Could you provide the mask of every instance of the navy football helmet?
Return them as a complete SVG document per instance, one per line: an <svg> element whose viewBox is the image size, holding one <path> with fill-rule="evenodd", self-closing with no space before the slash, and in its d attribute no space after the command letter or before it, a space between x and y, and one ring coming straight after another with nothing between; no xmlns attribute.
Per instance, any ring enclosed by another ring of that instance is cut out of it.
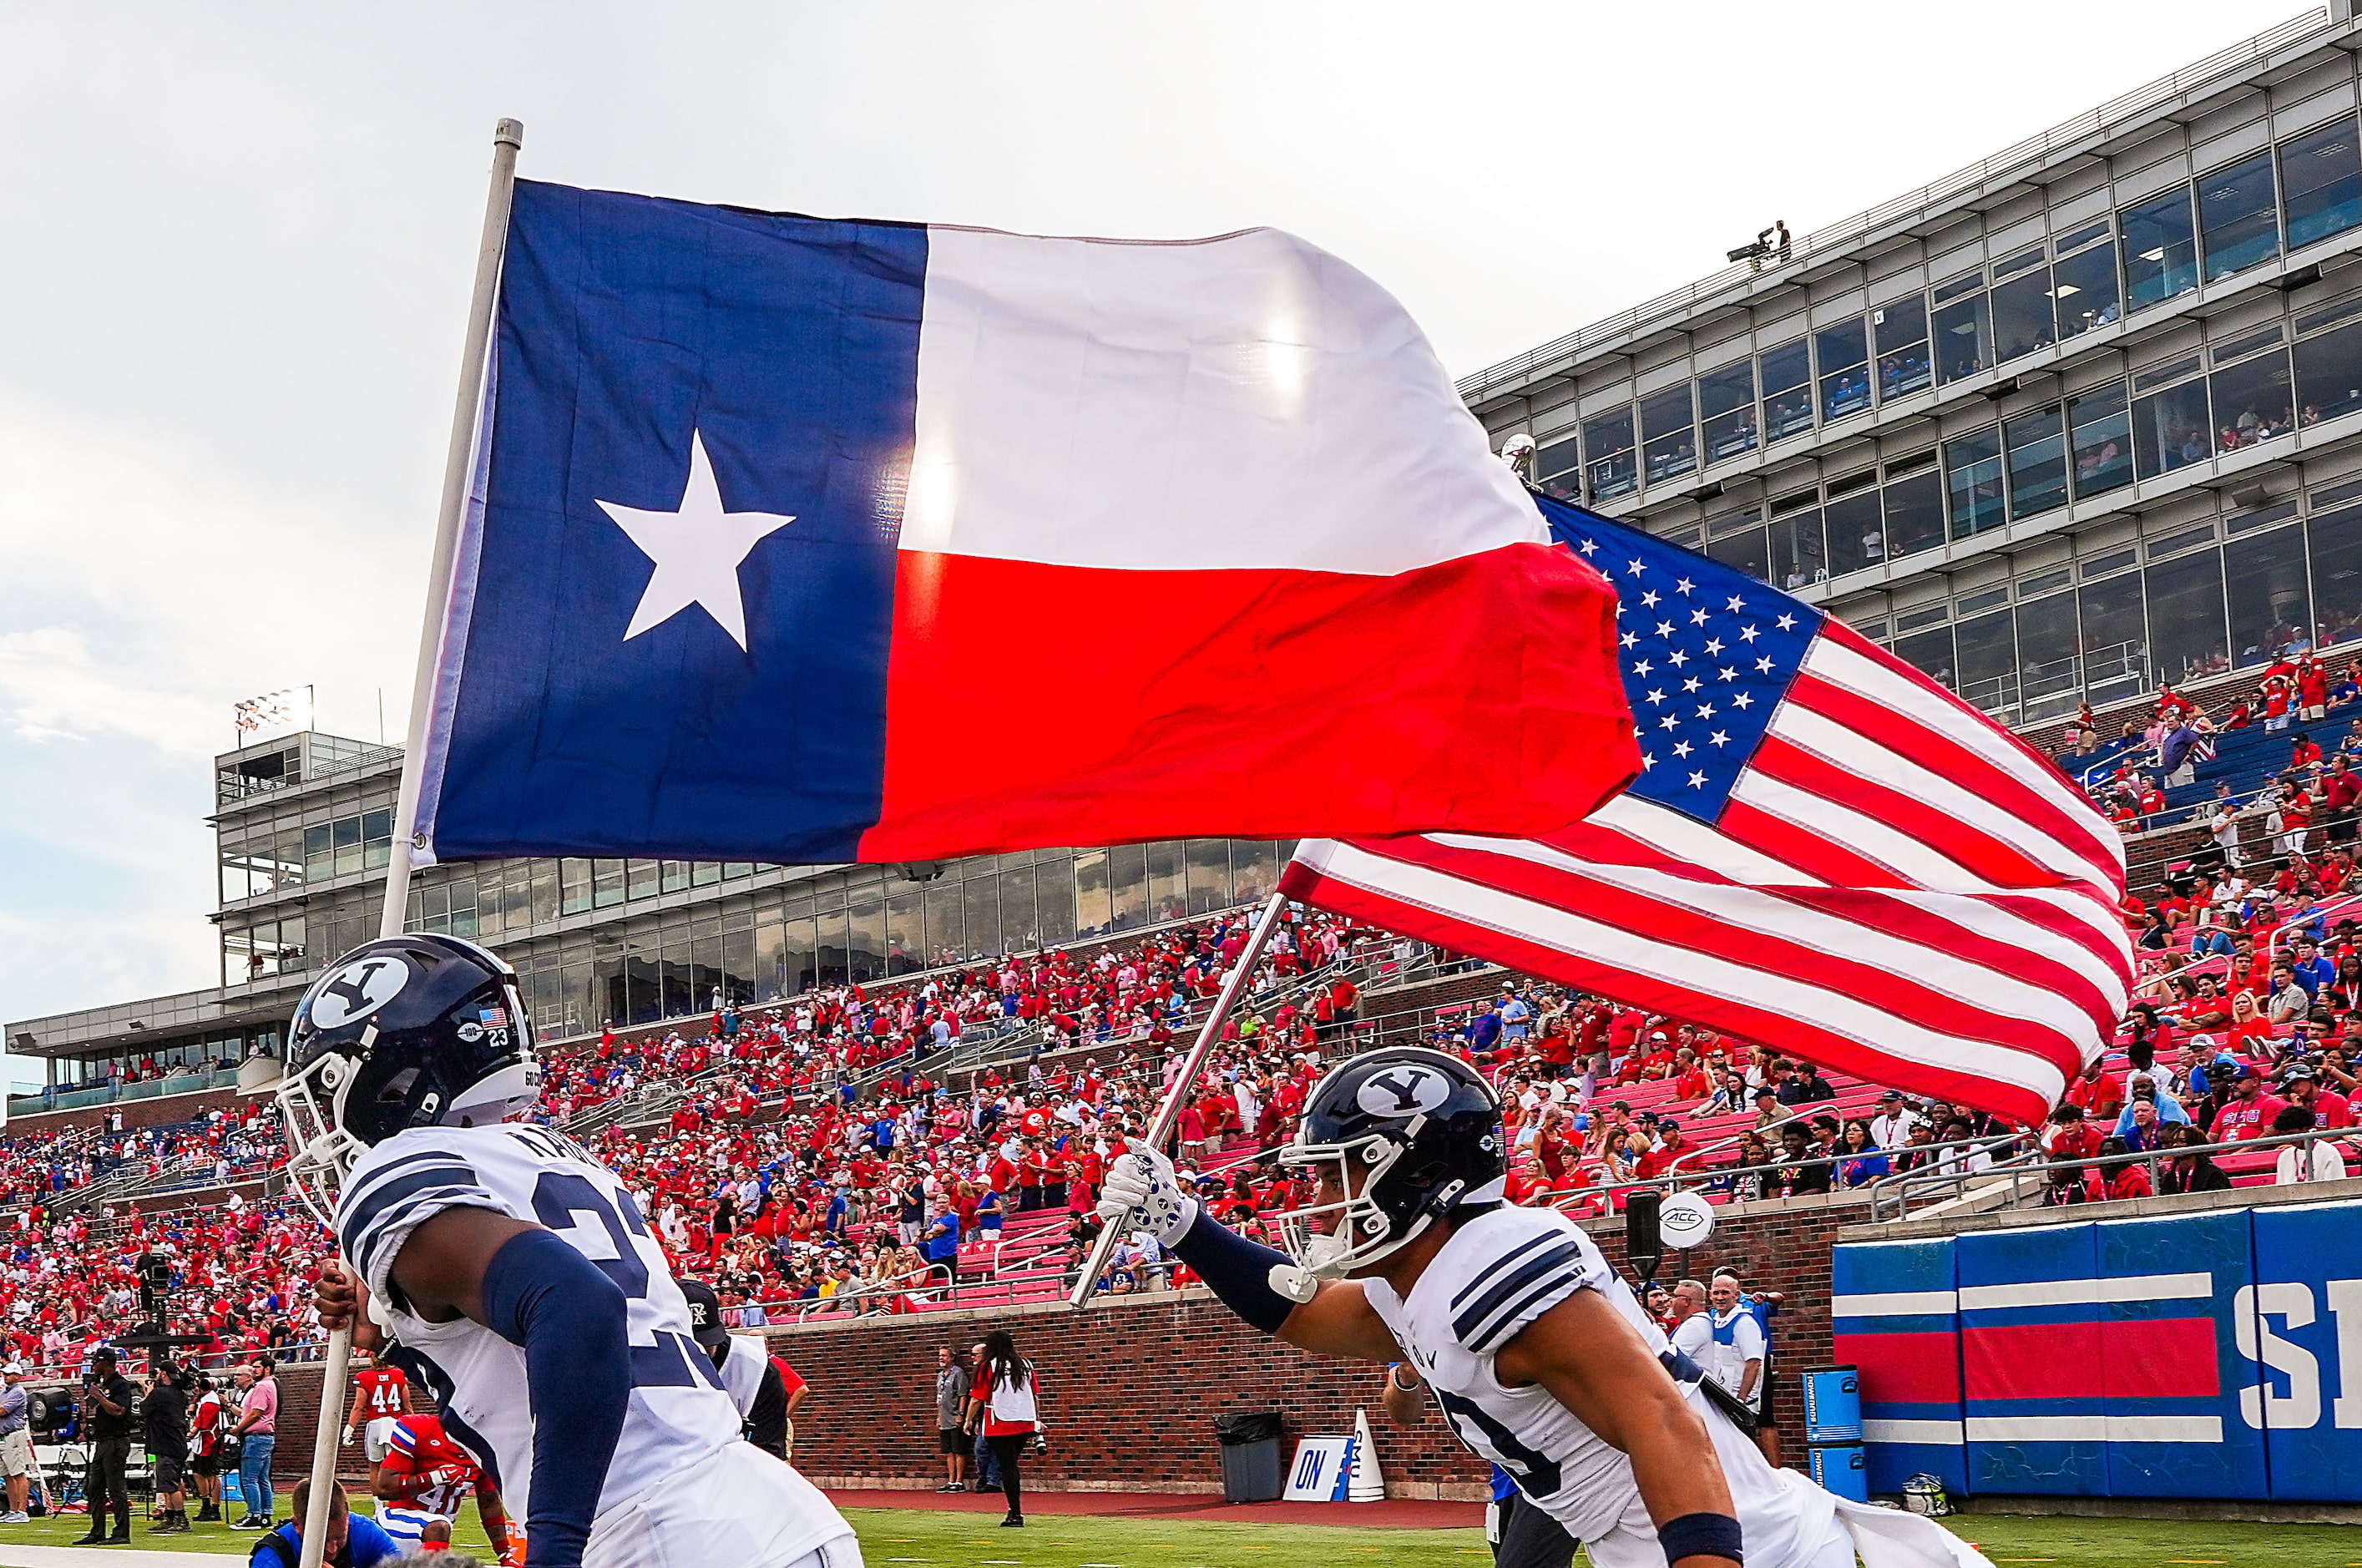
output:
<svg viewBox="0 0 2362 1568"><path fill-rule="evenodd" d="M1507 1158L1500 1102L1490 1086L1466 1063L1440 1052L1420 1047L1389 1047L1347 1059L1323 1077L1308 1100L1296 1140L1277 1154L1282 1164L1330 1180L1331 1196L1277 1216L1284 1243L1298 1266L1319 1278L1342 1278L1364 1270L1403 1246L1458 1205L1498 1202L1504 1195Z"/></svg>
<svg viewBox="0 0 2362 1568"><path fill-rule="evenodd" d="M438 1125L476 1126L506 1121L529 1111L538 1099L542 1074L513 967L473 942L444 935L414 933L368 942L335 961L301 998L291 1022L284 1073L274 1089L289 1147L288 1175L310 1208L328 1223L342 1181L370 1147L408 1128Z"/></svg>

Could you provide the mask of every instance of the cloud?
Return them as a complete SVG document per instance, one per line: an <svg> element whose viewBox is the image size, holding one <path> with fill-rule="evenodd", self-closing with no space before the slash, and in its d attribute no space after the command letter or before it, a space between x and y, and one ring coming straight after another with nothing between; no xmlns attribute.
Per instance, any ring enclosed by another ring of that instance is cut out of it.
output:
<svg viewBox="0 0 2362 1568"><path fill-rule="evenodd" d="M310 683L321 687L326 718L355 734L374 734L376 689L398 688L389 719L399 723L415 631L426 526L417 525L414 549L378 548L370 527L324 525L315 507L266 488L273 476L121 428L68 421L0 392L0 723L28 741L110 733L133 736L174 757L202 758L237 744L230 704L264 690Z"/></svg>
<svg viewBox="0 0 2362 1568"><path fill-rule="evenodd" d="M208 705L194 694L160 690L150 681L135 681L129 669L103 667L83 635L66 627L49 626L23 632L0 633L0 705L17 737L37 742L85 739L94 733L115 732L138 739L171 754L206 756L222 743L224 726Z"/></svg>

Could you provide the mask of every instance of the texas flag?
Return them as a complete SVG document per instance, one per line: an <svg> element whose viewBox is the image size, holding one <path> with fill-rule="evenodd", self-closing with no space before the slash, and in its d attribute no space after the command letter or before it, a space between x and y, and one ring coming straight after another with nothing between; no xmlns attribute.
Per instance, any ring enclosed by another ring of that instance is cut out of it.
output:
<svg viewBox="0 0 2362 1568"><path fill-rule="evenodd" d="M894 860L1175 836L1369 836L1435 830L1532 838L1577 823L1639 768L1631 722L1614 663L1613 591L1551 535L1403 310L1363 275L1301 240L1268 228L1180 244L1044 238L965 228L816 219L521 182L516 188L470 505L445 609L413 860L564 855L809 862Z"/></svg>

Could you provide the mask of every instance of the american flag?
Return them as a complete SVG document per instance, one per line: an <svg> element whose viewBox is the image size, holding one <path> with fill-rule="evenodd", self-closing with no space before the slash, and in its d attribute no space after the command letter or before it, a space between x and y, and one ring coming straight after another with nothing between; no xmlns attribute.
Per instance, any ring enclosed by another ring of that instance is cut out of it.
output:
<svg viewBox="0 0 2362 1568"><path fill-rule="evenodd" d="M1641 776L1573 831L1541 843L1443 834L1302 845L1282 885L1292 897L1872 1079L2032 1121L2047 1113L2072 1075L2111 1038L2127 999L2133 963L2122 916L2125 858L2117 832L2038 754L1930 679L1832 618L1732 569L1557 501L1537 499L1554 533L1617 587L1620 669L1643 751Z"/></svg>

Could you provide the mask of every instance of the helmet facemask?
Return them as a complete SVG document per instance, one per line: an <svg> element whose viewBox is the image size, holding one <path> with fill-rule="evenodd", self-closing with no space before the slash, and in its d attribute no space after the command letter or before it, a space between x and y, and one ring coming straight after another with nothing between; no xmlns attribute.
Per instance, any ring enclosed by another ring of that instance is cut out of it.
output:
<svg viewBox="0 0 2362 1568"><path fill-rule="evenodd" d="M1400 1232L1372 1196L1385 1175L1402 1158L1406 1146L1390 1136L1373 1134L1347 1143L1326 1144L1291 1143L1279 1151L1278 1159L1286 1168L1308 1170L1317 1184L1314 1202L1273 1215L1286 1250L1299 1267L1319 1279L1344 1279L1383 1259L1416 1237L1432 1220L1423 1216ZM1320 1202L1318 1187L1325 1173L1344 1198Z"/></svg>
<svg viewBox="0 0 2362 1568"><path fill-rule="evenodd" d="M321 1223L333 1228L335 1208L342 1184L370 1146L343 1128L343 1102L358 1075L358 1064L339 1053L326 1054L299 1073L281 1078L273 1096L281 1118L288 1152L285 1173L307 1208Z"/></svg>

